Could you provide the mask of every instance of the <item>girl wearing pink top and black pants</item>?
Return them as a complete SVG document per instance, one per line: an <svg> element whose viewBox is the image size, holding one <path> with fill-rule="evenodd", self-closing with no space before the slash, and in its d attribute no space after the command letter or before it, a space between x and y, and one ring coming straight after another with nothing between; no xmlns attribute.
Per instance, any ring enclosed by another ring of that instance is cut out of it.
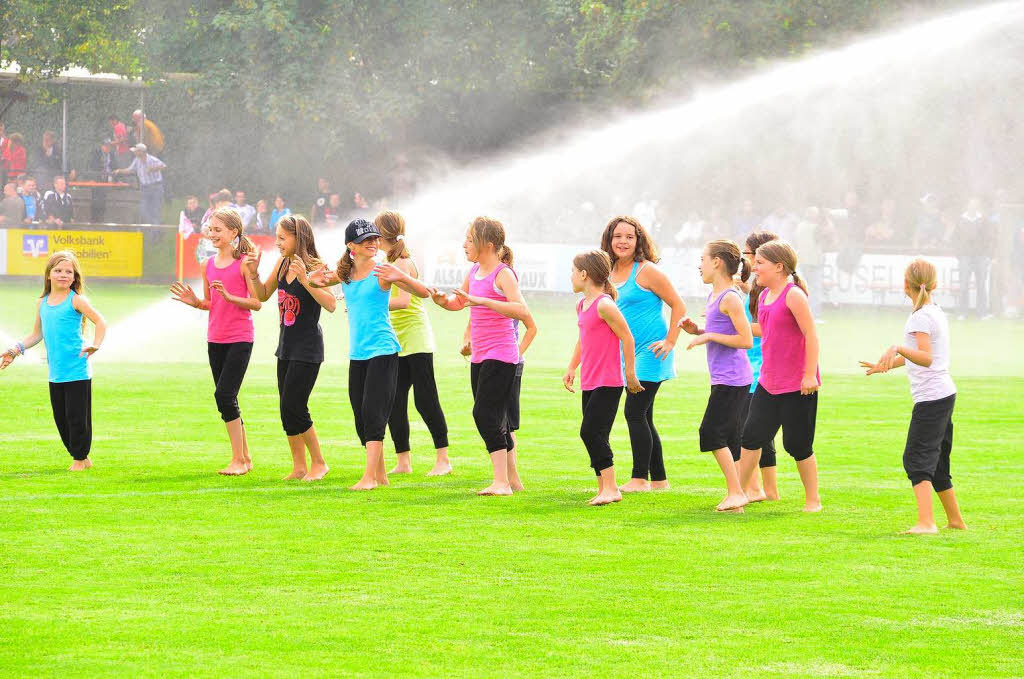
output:
<svg viewBox="0 0 1024 679"><path fill-rule="evenodd" d="M622 500L616 483L609 435L617 413L623 386L623 360L626 384L632 394L643 390L635 374L634 340L625 319L615 303L617 292L610 282L611 260L605 251L593 250L574 257L571 278L574 292L585 294L577 305L579 337L563 381L564 387L572 393L576 369L580 367L583 417L580 434L590 457L591 465L598 477L599 491L588 503L593 506L603 505Z"/></svg>
<svg viewBox="0 0 1024 679"><path fill-rule="evenodd" d="M520 357L514 319L525 321L529 314L520 292L514 271L501 261L503 252L507 250L503 225L495 219L478 216L468 230L463 247L468 260L475 263L461 287L451 296L438 292L433 293L434 302L451 312L469 306L471 317L471 386L474 398L473 417L490 455L493 467L493 482L477 494L507 496L522 488L513 458L508 453L515 447L508 426L508 413L513 394L515 376Z"/></svg>
<svg viewBox="0 0 1024 679"><path fill-rule="evenodd" d="M758 463L761 448L772 440L781 425L785 450L796 460L806 496L805 512L821 511L818 489L817 468L813 447L820 376L818 370L819 345L805 287L796 272L797 254L786 241L772 241L759 246L755 255L754 267L758 282L764 287L758 302L758 327L753 331L762 338L763 359L758 385L750 404L749 413L743 429L741 446L740 473L742 487L747 489Z"/></svg>
<svg viewBox="0 0 1024 679"><path fill-rule="evenodd" d="M255 248L243 232L243 225L237 212L229 208L221 208L212 215L209 226L209 237L218 254L209 258L202 269L204 297L201 301L189 285L175 282L170 288L175 299L195 308L209 311L208 328L208 355L215 386L215 399L222 419L226 425L232 449L232 462L218 473L226 475L242 475L253 469L237 399L237 395L246 372L254 341L254 329L251 312L262 307L253 287L254 263L242 259Z"/></svg>

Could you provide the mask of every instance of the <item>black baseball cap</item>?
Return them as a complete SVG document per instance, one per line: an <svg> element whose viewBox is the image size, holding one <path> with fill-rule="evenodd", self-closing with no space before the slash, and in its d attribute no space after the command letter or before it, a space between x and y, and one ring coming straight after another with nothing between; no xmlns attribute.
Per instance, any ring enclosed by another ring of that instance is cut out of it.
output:
<svg viewBox="0 0 1024 679"><path fill-rule="evenodd" d="M357 219L350 222L346 228L345 235L345 242L360 243L369 238L379 238L381 235L376 226L372 223L364 219Z"/></svg>

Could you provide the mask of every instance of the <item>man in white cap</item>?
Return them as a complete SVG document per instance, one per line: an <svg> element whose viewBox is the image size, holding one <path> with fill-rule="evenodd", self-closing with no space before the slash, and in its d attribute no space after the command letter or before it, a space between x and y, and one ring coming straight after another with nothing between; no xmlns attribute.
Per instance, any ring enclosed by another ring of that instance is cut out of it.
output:
<svg viewBox="0 0 1024 679"><path fill-rule="evenodd" d="M149 154L145 144L140 143L131 148L135 157L129 167L115 170L113 174L118 175L135 173L138 179L141 193L140 202L140 224L159 224L161 219L161 212L164 193L162 175L161 171L167 167L163 162L154 156Z"/></svg>

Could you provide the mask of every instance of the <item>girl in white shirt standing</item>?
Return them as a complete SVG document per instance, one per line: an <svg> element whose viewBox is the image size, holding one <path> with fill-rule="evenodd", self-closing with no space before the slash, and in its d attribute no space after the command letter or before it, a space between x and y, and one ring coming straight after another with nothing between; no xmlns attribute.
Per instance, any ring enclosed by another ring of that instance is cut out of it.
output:
<svg viewBox="0 0 1024 679"><path fill-rule="evenodd" d="M943 506L948 520L947 528L965 530L966 526L955 497L950 474L950 457L953 433L952 415L956 396L956 388L948 372L950 357L949 327L945 314L930 298L937 285L937 274L934 265L922 259L917 259L909 264L905 272L905 292L914 302L914 309L905 325L905 344L891 346L876 363L860 362L867 370L866 374L884 373L895 367L906 366L914 404L903 460L906 472L913 486L918 512L918 522L904 533L926 534L939 532L934 519L931 494L934 488Z"/></svg>

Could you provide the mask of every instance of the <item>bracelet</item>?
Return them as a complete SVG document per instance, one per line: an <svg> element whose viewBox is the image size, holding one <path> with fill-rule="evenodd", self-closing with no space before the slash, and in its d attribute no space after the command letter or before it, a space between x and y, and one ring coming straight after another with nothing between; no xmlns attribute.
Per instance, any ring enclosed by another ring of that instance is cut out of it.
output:
<svg viewBox="0 0 1024 679"><path fill-rule="evenodd" d="M18 354L24 355L26 351L26 348L23 342L19 341L15 345L18 350Z"/></svg>

